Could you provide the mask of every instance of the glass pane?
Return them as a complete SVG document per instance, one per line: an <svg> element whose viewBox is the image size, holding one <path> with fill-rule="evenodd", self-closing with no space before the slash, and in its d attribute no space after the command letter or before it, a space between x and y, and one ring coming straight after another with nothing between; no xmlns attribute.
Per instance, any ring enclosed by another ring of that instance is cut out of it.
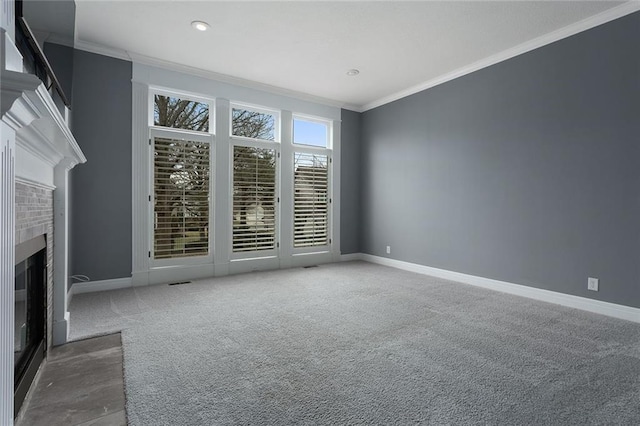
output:
<svg viewBox="0 0 640 426"><path fill-rule="evenodd" d="M158 259L207 255L209 251L209 222L210 148L208 143L162 138L156 138L154 150L154 258Z"/></svg>
<svg viewBox="0 0 640 426"><path fill-rule="evenodd" d="M159 95L155 95L154 100L154 125L175 128L207 132L209 131L209 108L208 104L171 97Z"/></svg>
<svg viewBox="0 0 640 426"><path fill-rule="evenodd" d="M15 302L14 313L15 317L14 324L14 367L18 362L26 346L27 338L27 279L26 260L15 266Z"/></svg>
<svg viewBox="0 0 640 426"><path fill-rule="evenodd" d="M246 252L273 249L275 245L276 173L276 154L275 150L250 147L234 146L233 178L233 252Z"/></svg>
<svg viewBox="0 0 640 426"><path fill-rule="evenodd" d="M327 124L299 119L294 118L293 123L293 140L295 144L307 145L321 147L327 147L328 133L328 128Z"/></svg>
<svg viewBox="0 0 640 426"><path fill-rule="evenodd" d="M232 108L232 135L237 136L267 140L275 140L275 126L276 124L274 115L245 109Z"/></svg>
<svg viewBox="0 0 640 426"><path fill-rule="evenodd" d="M320 155L300 153L294 153L294 247L301 247L322 246L328 244L328 160L327 155Z"/></svg>
<svg viewBox="0 0 640 426"><path fill-rule="evenodd" d="M42 249L19 264L15 268L15 274L14 358L14 384L19 383L30 367L30 363L34 355L34 351L43 340L45 329L45 298L44 293L46 285L46 249Z"/></svg>

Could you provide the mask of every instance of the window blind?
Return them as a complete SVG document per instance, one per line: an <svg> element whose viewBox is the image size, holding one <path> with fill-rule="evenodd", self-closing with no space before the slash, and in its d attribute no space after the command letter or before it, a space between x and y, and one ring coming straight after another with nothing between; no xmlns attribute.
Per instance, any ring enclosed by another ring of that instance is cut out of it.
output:
<svg viewBox="0 0 640 426"><path fill-rule="evenodd" d="M154 259L161 259L207 255L209 251L209 198L210 176L210 147L208 143L155 137L154 145Z"/></svg>
<svg viewBox="0 0 640 426"><path fill-rule="evenodd" d="M247 252L274 249L276 244L275 237L276 181L276 150L242 146L234 146L233 153L233 219L232 246L233 252Z"/></svg>
<svg viewBox="0 0 640 426"><path fill-rule="evenodd" d="M324 155L302 153L294 153L294 247L304 247L328 245L328 156Z"/></svg>

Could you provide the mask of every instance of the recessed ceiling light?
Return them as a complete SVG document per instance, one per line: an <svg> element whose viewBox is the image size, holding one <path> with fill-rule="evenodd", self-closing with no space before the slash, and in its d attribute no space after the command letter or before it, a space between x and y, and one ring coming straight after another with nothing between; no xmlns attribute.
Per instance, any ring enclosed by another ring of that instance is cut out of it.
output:
<svg viewBox="0 0 640 426"><path fill-rule="evenodd" d="M192 27L197 30L202 31L206 31L210 26L209 24L203 21L193 21L191 24Z"/></svg>
<svg viewBox="0 0 640 426"><path fill-rule="evenodd" d="M346 74L349 76L355 76L359 74L361 72L357 69L351 69L346 72Z"/></svg>

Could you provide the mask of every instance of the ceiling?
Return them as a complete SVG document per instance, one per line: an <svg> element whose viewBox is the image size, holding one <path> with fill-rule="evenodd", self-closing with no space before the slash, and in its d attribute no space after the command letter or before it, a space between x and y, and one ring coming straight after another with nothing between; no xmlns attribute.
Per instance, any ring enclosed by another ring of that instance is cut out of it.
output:
<svg viewBox="0 0 640 426"><path fill-rule="evenodd" d="M27 0L23 2L23 15L32 29L41 30L45 30L49 34L55 34L56 40L65 40L64 45L74 41L75 17L75 5L73 0L39 1Z"/></svg>
<svg viewBox="0 0 640 426"><path fill-rule="evenodd" d="M76 0L76 46L83 48L104 48L133 57L142 55L243 80L249 85L258 83L272 88L320 98L332 104L363 110L397 98L426 82L435 81L488 58L619 6L623 2L595 1L404 2L391 1L355 2L300 1L296 2L142 1L116 1ZM207 32L197 32L189 23L199 19L211 25ZM356 76L347 76L347 71L354 68L361 72Z"/></svg>

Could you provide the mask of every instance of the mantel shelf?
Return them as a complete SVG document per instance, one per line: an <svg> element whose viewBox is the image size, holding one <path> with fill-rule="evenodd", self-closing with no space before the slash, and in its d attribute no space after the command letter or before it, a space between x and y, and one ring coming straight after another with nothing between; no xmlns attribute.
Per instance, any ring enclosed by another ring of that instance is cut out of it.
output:
<svg viewBox="0 0 640 426"><path fill-rule="evenodd" d="M2 86L1 90L2 120L16 131L16 144L54 167L65 160L65 167L70 168L77 164L86 162L86 158L43 83L34 75L3 69L1 74Z"/></svg>

